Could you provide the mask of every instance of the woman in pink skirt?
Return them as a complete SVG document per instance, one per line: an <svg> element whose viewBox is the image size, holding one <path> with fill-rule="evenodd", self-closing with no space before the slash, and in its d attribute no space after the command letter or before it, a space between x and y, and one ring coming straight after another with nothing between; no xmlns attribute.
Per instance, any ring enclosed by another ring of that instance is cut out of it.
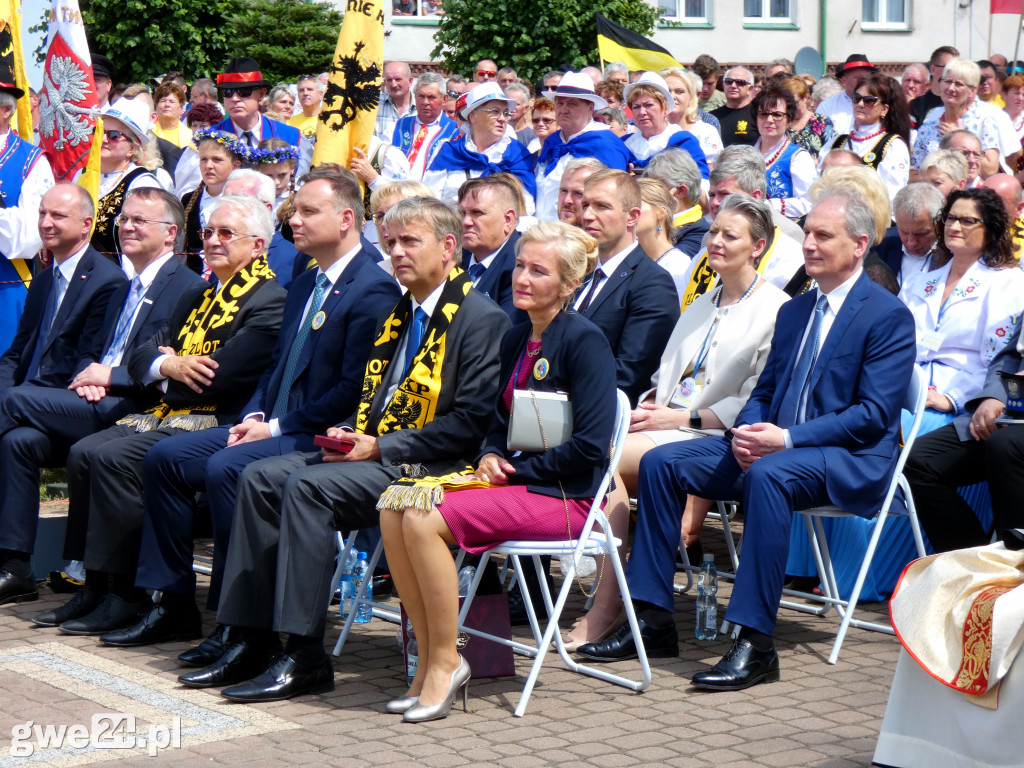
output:
<svg viewBox="0 0 1024 768"><path fill-rule="evenodd" d="M418 640L420 664L408 693L388 704L388 712L399 713L410 723L446 717L459 690L469 683L470 668L456 651L458 604L457 574L448 547L455 544L474 554L512 538L564 540L580 532L606 467L616 411L615 362L605 337L598 328L569 308L569 301L596 259L596 240L563 222L544 222L525 232L517 246L517 259L513 275L514 305L530 314L530 322L514 326L503 338L501 348L501 392L475 475L491 488L451 491L437 507L381 510L381 528L392 576ZM567 393L571 404L573 430L570 439L544 452L518 453L508 449L508 423L514 389Z"/></svg>

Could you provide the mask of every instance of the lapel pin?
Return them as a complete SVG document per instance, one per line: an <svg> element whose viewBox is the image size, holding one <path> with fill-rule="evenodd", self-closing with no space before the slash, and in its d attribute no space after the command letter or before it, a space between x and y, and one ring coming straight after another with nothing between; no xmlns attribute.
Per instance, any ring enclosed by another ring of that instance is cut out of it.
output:
<svg viewBox="0 0 1024 768"><path fill-rule="evenodd" d="M535 379L539 381L545 378L549 371L549 364L546 358L541 358L536 363L533 370L533 375Z"/></svg>
<svg viewBox="0 0 1024 768"><path fill-rule="evenodd" d="M326 319L326 314L322 311L318 311L314 317L311 324L312 330L319 330L323 325Z"/></svg>

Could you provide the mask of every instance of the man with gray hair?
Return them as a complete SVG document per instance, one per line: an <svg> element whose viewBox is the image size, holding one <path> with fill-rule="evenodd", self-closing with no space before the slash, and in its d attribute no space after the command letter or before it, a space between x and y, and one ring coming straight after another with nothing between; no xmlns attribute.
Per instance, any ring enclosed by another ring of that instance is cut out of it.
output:
<svg viewBox="0 0 1024 768"><path fill-rule="evenodd" d="M795 73L795 66L792 60L785 58L779 58L769 61L765 66L765 77L767 78L779 73L782 73L788 76L793 76Z"/></svg>
<svg viewBox="0 0 1024 768"><path fill-rule="evenodd" d="M383 142L390 143L394 134L395 125L401 118L415 114L415 106L411 92L412 79L411 70L407 62L393 61L387 63L384 68L383 79L384 90L378 105L374 133Z"/></svg>
<svg viewBox="0 0 1024 768"><path fill-rule="evenodd" d="M725 105L710 112L721 124L721 135L725 148L735 144L744 144L753 145L759 137L756 121L753 116L750 107L753 96L752 87L754 83L753 72L743 67L733 67L727 71L723 80L725 99Z"/></svg>
<svg viewBox="0 0 1024 768"><path fill-rule="evenodd" d="M399 148L408 158L410 167L410 179L421 180L427 167L445 142L460 136L458 123L443 113L446 84L444 77L434 72L427 72L416 79L412 89L416 114L403 116L396 122L392 138L384 140Z"/></svg>
<svg viewBox="0 0 1024 768"><path fill-rule="evenodd" d="M299 253L292 242L285 238L279 223L275 222L275 232L266 250L268 265L283 288L289 289L294 277L304 269L307 262L313 261L306 254L300 258ZM267 175L252 169L240 168L232 171L224 185L222 195L242 196L254 198L265 205L273 214L276 197L274 181ZM302 266L297 265L297 260L301 260Z"/></svg>
<svg viewBox="0 0 1024 768"><path fill-rule="evenodd" d="M874 216L863 200L834 195L818 201L807 216L804 250L806 267L818 287L784 304L778 314L769 356L757 384L728 435L666 444L646 454L640 470L636 535L626 574L648 657L678 656L673 584L681 515L690 494L705 498L741 498L746 515L745 546L725 618L741 629L731 649L717 665L692 677L695 687L723 692L779 680L779 661L773 640L794 511L832 503L866 518L874 515L885 494L898 456L901 405L913 371L916 353L914 319L904 303L871 281L861 266L875 230ZM585 658L611 662L637 656L629 625L604 642L582 645L577 652Z"/></svg>
<svg viewBox="0 0 1024 768"><path fill-rule="evenodd" d="M677 207L674 213L672 225L675 230L675 244L679 250L691 259L699 253L702 242L709 229L709 222L705 220L700 204L701 191L701 176L699 168L687 151L680 149L668 149L654 156L650 161L644 172L643 176L657 179L666 184L677 202Z"/></svg>
<svg viewBox="0 0 1024 768"><path fill-rule="evenodd" d="M934 223L944 203L944 195L930 183L918 182L906 186L897 193L893 201L893 209L896 226L890 229L876 249L878 255L892 271L900 285L911 275L931 268L932 256L937 237Z"/></svg>
<svg viewBox="0 0 1024 768"><path fill-rule="evenodd" d="M627 65L619 61L608 63L603 73L603 78L615 82L624 87L629 83L629 71Z"/></svg>
<svg viewBox="0 0 1024 768"><path fill-rule="evenodd" d="M904 69L901 78L901 86L906 96L908 102L918 97L928 89L930 81L930 77L928 67L919 62L913 62Z"/></svg>
<svg viewBox="0 0 1024 768"><path fill-rule="evenodd" d="M297 95L301 113L294 115L287 120L287 124L299 129L300 133L308 139L315 139L317 124L325 88L320 82L317 76L310 75L299 78L296 84Z"/></svg>

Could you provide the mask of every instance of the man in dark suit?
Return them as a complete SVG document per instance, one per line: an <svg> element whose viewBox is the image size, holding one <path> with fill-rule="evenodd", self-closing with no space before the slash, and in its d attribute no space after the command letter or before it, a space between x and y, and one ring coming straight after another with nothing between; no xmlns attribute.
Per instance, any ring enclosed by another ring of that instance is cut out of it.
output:
<svg viewBox="0 0 1024 768"><path fill-rule="evenodd" d="M893 273L900 286L911 273L931 270L932 254L937 237L934 222L944 203L943 194L932 185L922 181L902 188L894 197L893 210L896 226L889 229L881 242L875 248L877 254ZM1016 218L1016 212L1011 212L1011 218Z"/></svg>
<svg viewBox="0 0 1024 768"><path fill-rule="evenodd" d="M159 402L148 410L127 415L113 426L78 441L70 450L67 464L70 496L69 527L85 525L86 582L58 618L62 634L103 634L133 624L150 605L144 590L134 587L143 512L142 485L143 458L151 447L176 434L235 421L254 390L265 367L265 354L276 342L286 294L266 266L264 251L274 229L269 210L256 199L221 195L211 207L204 239L207 260L217 281L192 300L182 300L174 310L166 329L132 352L127 363L132 379L157 386L164 392ZM199 624L190 629L192 637L199 634Z"/></svg>
<svg viewBox="0 0 1024 768"><path fill-rule="evenodd" d="M467 274L450 275L459 255L462 226L458 215L433 198L409 198L390 208L384 219L395 274L408 291L381 327L367 367L358 412L326 434L352 441L351 451L298 452L252 463L242 472L217 621L245 630L210 667L178 677L186 686L205 687L243 683L222 693L229 699L266 702L333 688L333 667L324 650L325 609L331 590L336 549L334 532L375 527L378 523L377 499L390 483L403 476L403 465L422 464L429 474L443 473L470 463L480 447L498 391L499 341L511 322L495 304L472 289ZM288 645L281 652L279 632L289 633Z"/></svg>
<svg viewBox="0 0 1024 768"><path fill-rule="evenodd" d="M780 310L769 356L759 381L731 431L725 437L686 441L654 449L641 461L637 534L626 571L648 656L677 656L678 641L672 616L674 563L681 515L688 494L724 499L741 497L746 514L745 547L725 618L742 628L730 651L716 666L693 677L695 687L717 690L737 690L779 678L779 665L773 639L794 511L832 503L858 515L873 516L884 497L897 458L900 409L913 369L916 352L914 325L910 311L895 297L871 281L861 266L875 230L872 212L858 197L828 196L819 201L808 215L804 248L806 268L819 287L790 301ZM584 657L606 661L635 657L636 648L627 625L605 642L585 645L578 650Z"/></svg>
<svg viewBox="0 0 1024 768"><path fill-rule="evenodd" d="M956 489L987 480L992 499L993 527L998 534L1008 529L1024 528L1021 500L1024 496L1022 461L1024 457L1024 433L1016 426L1000 427L994 420L1003 415L1006 396L1001 373L1022 373L1021 326L1019 322L1013 335L989 366L983 390L965 404L965 412L951 423L918 437L908 458L905 469L922 527L936 552L987 545L992 534L982 526L975 512Z"/></svg>
<svg viewBox="0 0 1024 768"><path fill-rule="evenodd" d="M679 301L671 275L647 256L636 241L635 232L640 215L641 201L639 189L634 179L626 172L609 169L592 174L586 181L583 202L583 229L598 241L598 264L590 279L581 286L574 301L575 309L600 328L609 340L617 364L617 387L625 392L634 406L640 394L647 389L680 312Z"/></svg>
<svg viewBox="0 0 1024 768"><path fill-rule="evenodd" d="M214 563L209 605L216 608L235 506L237 481L245 467L253 461L296 451L315 451L313 438L336 422L338 413L351 413L358 405L366 363L379 321L402 295L396 282L365 253L360 242L360 225L363 220L362 197L357 179L347 170L308 173L295 197L296 212L290 222L301 249L316 259L318 268L302 273L289 293L274 355L238 424L175 435L152 447L143 461L144 516L136 586L162 591L161 599L138 624L100 638L109 645L132 646L161 642L198 620L191 549L196 492L206 489L214 533Z"/></svg>
<svg viewBox="0 0 1024 768"><path fill-rule="evenodd" d="M159 399L159 393L131 379L124 364L129 353L165 327L170 313L184 295L194 297L208 285L174 258L173 246L183 220L182 206L173 196L157 188L140 188L129 193L122 209L120 240L125 258L131 263L135 278L116 290L107 306L104 335L90 340L100 348L88 351L69 386L17 386L8 390L0 405L0 461L5 469L0 475L0 547L31 554L37 529L40 467L63 466L72 443L106 427L128 413L141 411ZM83 532L70 532L67 539L76 541Z"/></svg>
<svg viewBox="0 0 1024 768"><path fill-rule="evenodd" d="M510 174L497 174L468 180L458 191L458 205L462 220L463 255L462 266L469 274L475 288L500 306L515 324L527 320L527 315L513 306L512 272L516 262L515 247L520 235L516 230L522 205L522 199L518 184Z"/></svg>
<svg viewBox="0 0 1024 768"><path fill-rule="evenodd" d="M105 336L105 320L110 299L127 284L123 271L89 246L89 236L94 216L93 201L84 188L69 183L56 185L43 195L39 209L39 229L43 244L53 255L53 266L35 277L27 295L25 307L13 343L0 359L0 405L14 392L26 384L49 387L68 387L74 371L94 361L95 340ZM30 564L34 535L26 542L28 531L4 528L0 535L0 603L38 599ZM0 433L8 431L13 424L0 415Z"/></svg>

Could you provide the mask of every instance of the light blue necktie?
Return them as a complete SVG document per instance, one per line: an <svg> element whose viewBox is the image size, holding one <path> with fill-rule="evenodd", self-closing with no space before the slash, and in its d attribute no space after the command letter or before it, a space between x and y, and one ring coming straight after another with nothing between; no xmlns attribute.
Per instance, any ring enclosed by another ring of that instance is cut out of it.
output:
<svg viewBox="0 0 1024 768"><path fill-rule="evenodd" d="M795 365L792 376L781 404L778 419L778 427L788 428L797 424L800 405L804 398L812 370L817 357L823 320L828 303L826 295L821 295L816 303L813 322L805 344Z"/></svg>
<svg viewBox="0 0 1024 768"><path fill-rule="evenodd" d="M313 321L323 302L324 296L330 286L330 282L326 275L321 272L317 279L309 310L292 343L281 381L278 394L271 413L271 418L280 418L287 410L289 396L302 350L312 330Z"/></svg>
<svg viewBox="0 0 1024 768"><path fill-rule="evenodd" d="M136 275L133 279L116 326L115 333L110 345L102 360L103 365L112 366L123 354L124 350L135 313L145 293L140 277Z"/></svg>
<svg viewBox="0 0 1024 768"><path fill-rule="evenodd" d="M51 285L51 289L40 325L32 358L26 373L26 380L33 378L39 373L39 367L44 348L58 310L61 299L63 275L55 264L53 268L54 274Z"/></svg>
<svg viewBox="0 0 1024 768"><path fill-rule="evenodd" d="M422 342L426 327L429 321L429 317L422 307L418 307L415 312L408 339L407 339L405 355L405 363L403 371L403 379L407 377L415 356Z"/></svg>

